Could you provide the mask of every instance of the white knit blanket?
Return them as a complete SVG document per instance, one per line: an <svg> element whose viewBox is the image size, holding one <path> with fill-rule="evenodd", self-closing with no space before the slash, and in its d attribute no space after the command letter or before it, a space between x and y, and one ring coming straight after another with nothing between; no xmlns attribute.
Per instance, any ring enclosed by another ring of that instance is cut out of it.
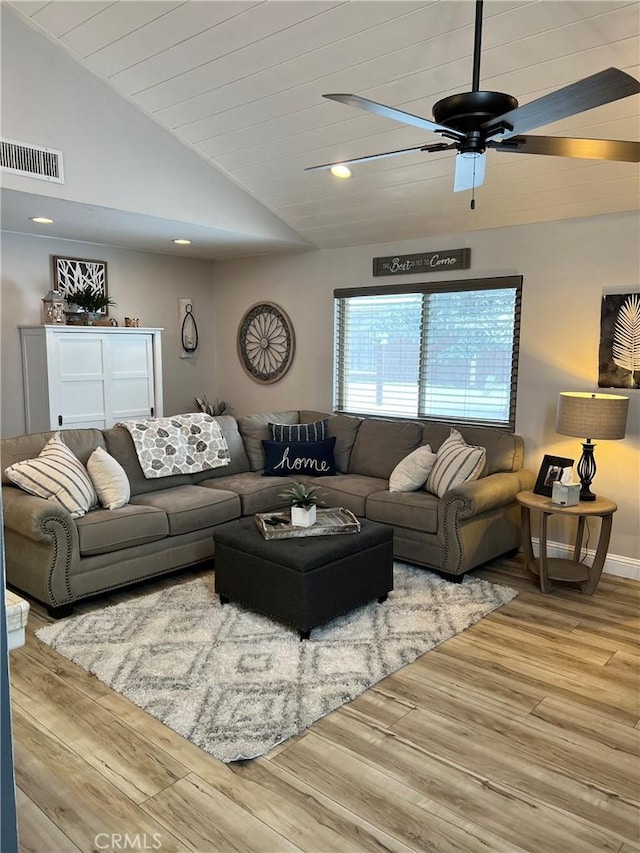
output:
<svg viewBox="0 0 640 853"><path fill-rule="evenodd" d="M170 417L121 422L116 425L127 429L131 434L141 467L146 479L159 478L176 474L194 473L227 465L231 462L228 446L218 422L211 416L201 412Z"/></svg>

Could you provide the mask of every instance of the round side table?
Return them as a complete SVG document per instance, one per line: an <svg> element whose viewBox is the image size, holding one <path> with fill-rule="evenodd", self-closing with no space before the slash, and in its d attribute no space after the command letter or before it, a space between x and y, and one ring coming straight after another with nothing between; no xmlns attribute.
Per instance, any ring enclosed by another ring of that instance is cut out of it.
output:
<svg viewBox="0 0 640 853"><path fill-rule="evenodd" d="M539 577L542 593L550 592L550 581L561 581L578 582L583 593L590 595L594 592L599 581L607 554L611 533L613 513L617 510L617 505L610 499L598 496L593 502L581 502L572 506L563 506L552 503L550 498L536 494L530 491L524 491L515 496L521 507L523 534L523 548L527 569ZM573 555L572 559L562 558L548 558L547 553L547 521L551 514L578 517L578 524ZM593 562L591 566L580 561L580 557L586 517L595 516L601 518L600 533ZM531 509L540 512L539 557L534 557L531 535Z"/></svg>

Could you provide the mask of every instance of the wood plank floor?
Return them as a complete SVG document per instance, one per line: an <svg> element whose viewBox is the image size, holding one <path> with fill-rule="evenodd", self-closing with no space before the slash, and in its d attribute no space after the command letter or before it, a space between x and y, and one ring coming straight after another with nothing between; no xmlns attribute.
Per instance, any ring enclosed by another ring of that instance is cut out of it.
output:
<svg viewBox="0 0 640 853"><path fill-rule="evenodd" d="M34 638L34 630L49 621L43 608L32 603L25 647L11 652L12 700L21 853L136 850L260 853L353 853L357 851L521 853L640 853L640 757L639 646L640 582L604 575L593 598L565 586L544 597L516 559L496 561L473 574L520 589L516 599L313 725L308 731L259 759L225 765L194 746ZM199 574L190 572L81 606L79 612L123 600Z"/></svg>

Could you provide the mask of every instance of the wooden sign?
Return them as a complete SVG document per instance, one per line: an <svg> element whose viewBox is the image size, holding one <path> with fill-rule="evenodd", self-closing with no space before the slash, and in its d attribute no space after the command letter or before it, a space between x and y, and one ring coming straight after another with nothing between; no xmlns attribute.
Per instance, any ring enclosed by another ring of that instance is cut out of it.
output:
<svg viewBox="0 0 640 853"><path fill-rule="evenodd" d="M443 250L425 253L384 257L373 259L373 276L379 276L398 275L464 269L469 269L471 253L470 247L452 250Z"/></svg>

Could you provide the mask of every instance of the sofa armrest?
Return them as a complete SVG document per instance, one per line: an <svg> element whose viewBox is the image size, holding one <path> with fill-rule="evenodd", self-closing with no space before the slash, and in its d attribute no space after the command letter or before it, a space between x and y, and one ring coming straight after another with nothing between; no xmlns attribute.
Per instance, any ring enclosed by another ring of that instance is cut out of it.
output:
<svg viewBox="0 0 640 853"><path fill-rule="evenodd" d="M62 507L57 505L51 501L35 496L16 488L3 487L3 508L4 526L20 534L36 541L50 541L53 530L49 529L50 523L58 521L63 525L72 526L77 535L75 522L69 513Z"/></svg>
<svg viewBox="0 0 640 853"><path fill-rule="evenodd" d="M535 474L525 469L507 473L502 472L493 474L477 480L465 483L450 490L440 499L439 510L439 530L443 529L452 513L458 520L474 517L486 511L512 503L520 491L531 489L535 481Z"/></svg>
<svg viewBox="0 0 640 853"><path fill-rule="evenodd" d="M56 605L70 601L72 597L69 576L71 567L80 561L78 530L74 520L68 512L54 503L12 487L3 487L3 516L5 531L5 556L8 582L43 601Z"/></svg>

